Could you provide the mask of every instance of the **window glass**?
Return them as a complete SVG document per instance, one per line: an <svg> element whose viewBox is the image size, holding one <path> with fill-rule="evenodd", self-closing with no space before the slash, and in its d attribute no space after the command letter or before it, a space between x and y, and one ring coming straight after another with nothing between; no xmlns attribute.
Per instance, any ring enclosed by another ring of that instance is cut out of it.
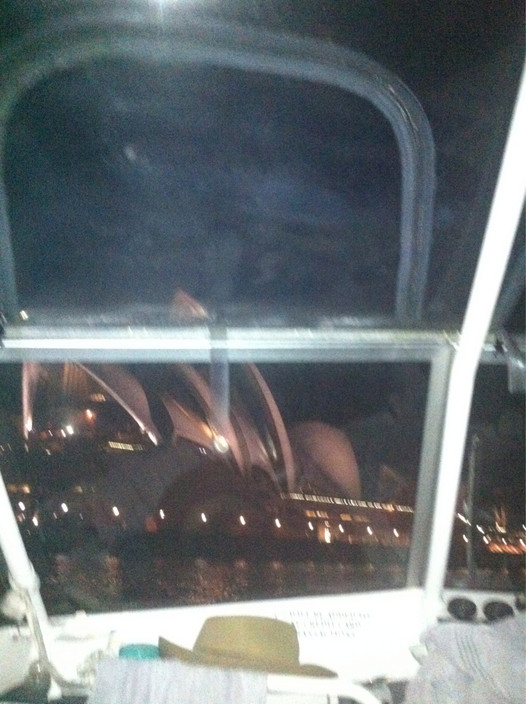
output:
<svg viewBox="0 0 526 704"><path fill-rule="evenodd" d="M369 102L327 85L227 68L153 64L128 60L98 60L55 74L27 92L15 108L7 129L5 169L20 306L82 312L107 309L115 316L124 311L177 313L172 304L178 290L183 290L212 310L244 317L296 311L385 315L393 312L399 252L400 177L398 149L389 124Z"/></svg>
<svg viewBox="0 0 526 704"><path fill-rule="evenodd" d="M234 365L230 366L230 415L216 412L210 387L211 371L206 365L150 365L28 364L1 366L2 438L1 468L24 541L40 575L45 603L52 613L214 602L388 588L404 585L411 533L429 366L412 363L350 363Z"/></svg>
<svg viewBox="0 0 526 704"><path fill-rule="evenodd" d="M455 522L455 538L451 552L448 585L487 589L508 589L514 591L523 591L525 578L524 561L526 553L525 498L525 408L524 391L510 393L508 370L505 365L488 365L480 366L477 376L463 466L463 474Z"/></svg>

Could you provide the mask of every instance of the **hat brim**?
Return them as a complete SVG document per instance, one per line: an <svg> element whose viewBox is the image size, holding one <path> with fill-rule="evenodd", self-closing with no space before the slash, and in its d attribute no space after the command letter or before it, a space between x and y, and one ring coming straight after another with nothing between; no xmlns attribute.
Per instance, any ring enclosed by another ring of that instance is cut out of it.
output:
<svg viewBox="0 0 526 704"><path fill-rule="evenodd" d="M181 647L161 637L159 637L159 648L160 656L166 659L175 658L187 663L234 669L239 669L265 672L269 674L277 674L313 677L336 677L337 673L319 665L309 664L280 663L259 658L258 659L232 657L220 652L197 652Z"/></svg>

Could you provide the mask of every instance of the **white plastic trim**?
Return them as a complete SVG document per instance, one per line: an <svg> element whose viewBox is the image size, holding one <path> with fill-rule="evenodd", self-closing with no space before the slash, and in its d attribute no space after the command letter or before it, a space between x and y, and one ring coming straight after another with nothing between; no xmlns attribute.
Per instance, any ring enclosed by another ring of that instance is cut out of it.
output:
<svg viewBox="0 0 526 704"><path fill-rule="evenodd" d="M467 432L474 382L485 337L490 326L518 226L526 192L526 171L524 159L526 152L526 72L523 72L483 243L467 307L458 347L453 360L449 383L445 420L433 517L430 549L425 582L425 617L427 624L435 621L440 609L440 596L444 582L453 528L453 519L461 474L463 453Z"/></svg>
<svg viewBox="0 0 526 704"><path fill-rule="evenodd" d="M359 704L382 704L379 699L364 687L358 684L344 681L339 678L297 677L293 677L278 675L269 675L267 683L267 702L279 702L279 695L289 694L302 695L312 695L316 694L323 695L332 703L337 704L340 697L349 698ZM285 700L289 702L290 698Z"/></svg>

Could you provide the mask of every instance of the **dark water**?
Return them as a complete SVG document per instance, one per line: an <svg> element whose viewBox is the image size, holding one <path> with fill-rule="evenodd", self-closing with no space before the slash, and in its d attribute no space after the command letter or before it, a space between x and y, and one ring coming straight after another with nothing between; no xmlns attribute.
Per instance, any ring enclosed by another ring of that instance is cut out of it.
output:
<svg viewBox="0 0 526 704"><path fill-rule="evenodd" d="M129 560L106 554L92 556L56 555L52 572L43 580L42 589L46 604L52 613L63 613L78 609L97 611L213 603L322 594L333 594L403 586L405 579L405 568L394 561L380 570L371 563L353 564L343 561L286 560L274 559L253 561L243 557L226 560L156 556L140 560Z"/></svg>
<svg viewBox="0 0 526 704"><path fill-rule="evenodd" d="M189 605L313 595L338 594L404 587L406 580L408 550L385 548L361 550L352 553L330 549L303 556L292 553L259 554L252 548L243 552L210 555L196 554L181 555L172 549L155 550L138 542L134 549L117 555L104 551L86 550L52 555L45 571L39 570L44 600L50 613L70 613L80 609L90 612ZM496 560L470 572L462 565L451 566L446 578L446 587L520 591L524 588L524 560L498 556Z"/></svg>

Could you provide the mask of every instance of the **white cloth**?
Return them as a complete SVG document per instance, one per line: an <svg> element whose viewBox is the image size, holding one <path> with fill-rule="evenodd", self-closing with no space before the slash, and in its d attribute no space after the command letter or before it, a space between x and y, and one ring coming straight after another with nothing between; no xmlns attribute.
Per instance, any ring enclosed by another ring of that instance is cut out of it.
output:
<svg viewBox="0 0 526 704"><path fill-rule="evenodd" d="M93 691L88 700L88 704L205 704L265 704L267 688L267 675L263 673L211 667L189 664L174 660L155 659L142 661L122 658L104 658L98 665Z"/></svg>
<svg viewBox="0 0 526 704"><path fill-rule="evenodd" d="M525 704L526 697L526 614L521 614L492 624L447 623L434 626L425 633L422 639L428 653L415 678L409 683L406 693L406 704Z"/></svg>

